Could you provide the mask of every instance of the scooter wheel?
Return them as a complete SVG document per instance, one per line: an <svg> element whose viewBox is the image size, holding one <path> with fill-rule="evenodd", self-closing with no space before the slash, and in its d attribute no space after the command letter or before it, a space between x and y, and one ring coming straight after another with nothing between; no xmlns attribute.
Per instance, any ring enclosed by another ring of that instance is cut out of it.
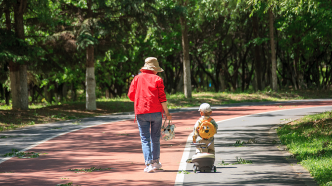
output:
<svg viewBox="0 0 332 186"><path fill-rule="evenodd" d="M194 164L193 168L193 172L196 173L197 172L197 168Z"/></svg>
<svg viewBox="0 0 332 186"><path fill-rule="evenodd" d="M214 172L218 171L217 170L215 165L214 168Z"/></svg>

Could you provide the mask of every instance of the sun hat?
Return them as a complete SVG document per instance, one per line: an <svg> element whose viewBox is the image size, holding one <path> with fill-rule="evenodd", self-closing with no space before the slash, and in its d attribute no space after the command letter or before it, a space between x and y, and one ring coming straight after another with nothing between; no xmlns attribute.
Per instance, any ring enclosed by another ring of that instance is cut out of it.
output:
<svg viewBox="0 0 332 186"><path fill-rule="evenodd" d="M201 104L198 111L200 111L204 113L211 112L212 111L211 107L208 103L204 103L202 104Z"/></svg>
<svg viewBox="0 0 332 186"><path fill-rule="evenodd" d="M153 57L149 57L145 59L145 63L143 67L140 69L152 70L158 72L162 72L164 71L161 67L160 69L159 62L158 63L157 58Z"/></svg>

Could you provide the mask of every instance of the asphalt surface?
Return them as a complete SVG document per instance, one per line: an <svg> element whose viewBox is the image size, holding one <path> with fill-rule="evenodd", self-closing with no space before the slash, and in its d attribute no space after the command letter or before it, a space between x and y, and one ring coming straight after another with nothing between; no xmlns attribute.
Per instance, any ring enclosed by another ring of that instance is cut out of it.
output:
<svg viewBox="0 0 332 186"><path fill-rule="evenodd" d="M291 154L287 153L277 137L274 129L282 123L297 119L301 117L326 111L332 109L332 106L327 107L305 108L290 110L274 111L265 113L246 116L218 122L219 128L218 132L215 136L215 141L216 159L215 164L217 167L217 173L193 173L191 170L193 164L187 164L186 170L191 173L184 176L183 185L257 185L271 185L275 186L290 185L296 185L300 186L307 185L316 185L315 181L312 179L306 170L296 163L295 159L290 158ZM237 158L252 161L252 164L237 164ZM238 140L249 142L240 147L234 145ZM195 153L195 148L191 148L189 158Z"/></svg>
<svg viewBox="0 0 332 186"><path fill-rule="evenodd" d="M191 138L191 127L198 118L197 107L171 110L174 114L174 121L179 123L177 130L177 138L173 141L162 144L161 158L164 162L163 171L157 173L152 177L148 174L142 173L141 166L138 162L133 169L130 176L123 175L123 171L117 172L120 168L101 177L75 176L66 176L79 185L152 185L179 185L316 185L315 181L310 177L309 173L296 163L294 159L289 159L290 155L279 142L274 129L281 123L296 119L308 114L320 113L332 109L332 100L323 100L313 100L281 102L246 103L217 106L213 107L214 117L218 123L219 130L215 137L216 159L217 173L192 173L192 164L188 164L184 161L193 155L195 148L190 146ZM49 176L62 172L51 163L56 157L57 163L75 167L75 162L66 162L81 156L86 162L90 167L97 161L102 161L99 157L87 158L94 163L87 163L86 155L92 152L88 149L74 156L64 155L65 159L61 159L55 152L52 158L52 151L70 154L74 147L78 151L95 142L90 138L84 138L80 136L94 135L101 130L108 131L113 128L115 124L132 125L134 117L134 113L121 113L105 116L45 124L32 126L16 130L0 133L0 156L14 149L25 151L38 149L41 153L44 149L51 154L46 158L37 158L26 160L11 158L0 157L0 185L54 185L59 181L47 180ZM121 139L117 142L122 145L124 153L117 152L112 154L115 161L128 156L133 158L131 164L141 161L142 157L137 133L137 126L133 125L127 132L134 139L131 145L121 144ZM109 133L106 141L100 133L102 138L96 139L100 148L114 147L116 143ZM255 141L240 147L235 147L234 143L238 140L245 141ZM236 158L252 161L252 164L232 164L237 162ZM42 159L49 166L46 173L39 163ZM16 173L1 173L10 169ZM100 151L103 157L110 153ZM188 173L177 173L184 170ZM124 129L119 125L119 131ZM126 158L121 165L126 164ZM23 170L28 166L29 170ZM36 177L37 173L41 175ZM41 174L45 174L44 178Z"/></svg>

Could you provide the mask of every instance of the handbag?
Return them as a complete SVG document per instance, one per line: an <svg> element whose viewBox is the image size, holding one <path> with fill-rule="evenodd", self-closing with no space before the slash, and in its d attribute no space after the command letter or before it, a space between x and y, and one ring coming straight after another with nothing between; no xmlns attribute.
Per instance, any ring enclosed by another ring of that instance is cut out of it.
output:
<svg viewBox="0 0 332 186"><path fill-rule="evenodd" d="M175 133L174 128L175 130L175 125L173 124L171 124L171 120L170 119L167 126L165 126L167 119L168 118L166 118L161 128L161 139L162 139L166 141L170 140L174 138L175 138Z"/></svg>

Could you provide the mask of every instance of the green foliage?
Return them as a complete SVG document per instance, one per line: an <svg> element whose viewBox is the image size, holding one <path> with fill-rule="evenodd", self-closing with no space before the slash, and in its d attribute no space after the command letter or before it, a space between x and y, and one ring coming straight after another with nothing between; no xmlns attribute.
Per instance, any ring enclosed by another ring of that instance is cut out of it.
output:
<svg viewBox="0 0 332 186"><path fill-rule="evenodd" d="M12 61L17 63L24 64L28 62L36 59L42 56L46 53L38 47L29 46L31 45L27 44L29 43L17 38L13 32L5 30L6 29L0 29L0 39L1 43L0 48L0 61L5 62Z"/></svg>
<svg viewBox="0 0 332 186"><path fill-rule="evenodd" d="M0 82L5 84L5 89L10 90L8 66L9 61L28 64L30 72L36 81L29 81L29 86L36 86L34 94L29 101L41 102L44 98L50 104L59 102L54 94L61 95L61 89L63 85L70 86L73 92L85 88L85 82L86 46L94 46L95 69L98 97L102 97L107 89L114 98L126 93L133 77L139 73L139 69L143 66L145 57L156 56L165 72L159 74L165 82L165 90L169 93L181 92L181 81L183 68L181 59L182 55L180 16L185 16L187 20L193 89L197 91L242 91L255 89L254 83L255 65L254 58L256 47L260 50L261 68L265 89L269 91L271 68L270 63L269 34L267 10L271 7L275 16L274 24L276 32L278 79L279 87L323 88L327 89L332 82L331 47L331 35L332 23L331 2L326 0L293 1L295 0L267 1L254 0L244 1L231 1L209 0L201 1L189 0L185 5L183 1L163 0L159 1L151 0L146 1L136 0L93 0L90 14L86 1L72 0L51 1L47 0L33 0L28 2L28 8L24 15L25 32L26 40L17 39L14 27L9 32L6 27L6 18L3 11L9 6L11 25L14 25L12 5L1 4L0 29ZM258 17L258 37L253 37L253 17ZM54 99L47 98L42 92L45 87ZM81 98L73 96L69 96L74 100Z"/></svg>
<svg viewBox="0 0 332 186"><path fill-rule="evenodd" d="M97 45L98 43L98 39L96 39L92 33L93 33L92 28L97 26L96 25L98 24L98 20L91 18L85 20L84 21L81 26L81 29L78 31L77 44L78 49L84 49L88 47L90 45Z"/></svg>

